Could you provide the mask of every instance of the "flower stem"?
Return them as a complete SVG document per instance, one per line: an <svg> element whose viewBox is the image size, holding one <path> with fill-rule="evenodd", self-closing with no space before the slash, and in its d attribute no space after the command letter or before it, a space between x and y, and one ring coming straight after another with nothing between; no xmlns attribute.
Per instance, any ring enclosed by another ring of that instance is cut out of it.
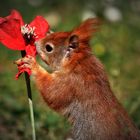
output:
<svg viewBox="0 0 140 140"><path fill-rule="evenodd" d="M31 123L32 129L32 139L35 140L36 140L35 126L34 117L33 107L32 96L31 87L30 82L30 78L27 72L25 72L25 79L27 90L29 104L30 114ZM26 52L25 51L21 51L21 54L23 58L26 54Z"/></svg>
<svg viewBox="0 0 140 140"><path fill-rule="evenodd" d="M29 98L28 97L29 102L30 114L31 123L32 127L32 139L35 140L36 140L35 126L34 119L33 107L33 103L31 99Z"/></svg>

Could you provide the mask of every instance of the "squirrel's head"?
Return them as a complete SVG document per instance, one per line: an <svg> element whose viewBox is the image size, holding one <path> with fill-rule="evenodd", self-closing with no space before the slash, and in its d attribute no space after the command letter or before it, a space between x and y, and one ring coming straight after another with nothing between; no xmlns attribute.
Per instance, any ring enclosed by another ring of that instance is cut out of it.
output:
<svg viewBox="0 0 140 140"><path fill-rule="evenodd" d="M99 21L96 19L95 19L91 18L93 19L89 19L83 22L80 26L69 32L60 32L52 33L46 36L45 38L41 39L35 43L37 50L38 54L41 56L42 60L48 64L54 70L58 70L64 67L76 64L79 60L83 59L86 55L91 53L89 45L89 41L94 32L96 32L99 26Z"/></svg>

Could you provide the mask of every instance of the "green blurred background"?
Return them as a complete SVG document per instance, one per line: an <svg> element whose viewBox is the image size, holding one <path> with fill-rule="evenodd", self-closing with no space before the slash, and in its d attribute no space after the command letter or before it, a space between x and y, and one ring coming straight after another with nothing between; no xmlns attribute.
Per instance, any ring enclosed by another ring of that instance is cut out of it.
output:
<svg viewBox="0 0 140 140"><path fill-rule="evenodd" d="M92 49L94 53L104 64L113 90L118 99L126 109L138 127L140 128L140 1L138 0L89 0L18 0L7 0L3 1L1 0L0 7L0 16L3 17L8 15L11 9L16 9L20 11L24 19L24 21L29 22L37 15L42 15L48 20L53 31L65 31L70 30L88 17L101 17L103 24L100 31L91 41ZM0 140L31 140L31 129L28 104L24 76L21 76L17 82L14 78L18 68L12 62L21 57L19 52L9 50L0 44ZM32 86L35 118L36 131L38 140L64 140L69 133L70 126L66 120L48 108L41 97L33 83ZM39 58L39 63L44 64Z"/></svg>

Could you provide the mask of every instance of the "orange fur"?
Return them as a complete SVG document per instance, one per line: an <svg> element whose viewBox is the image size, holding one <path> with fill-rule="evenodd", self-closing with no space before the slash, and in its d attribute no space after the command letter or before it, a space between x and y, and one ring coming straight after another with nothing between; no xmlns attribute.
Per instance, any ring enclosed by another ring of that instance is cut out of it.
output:
<svg viewBox="0 0 140 140"><path fill-rule="evenodd" d="M95 31L96 32L98 29L98 23L99 23L97 19L89 19L83 23L77 28L70 32L60 32L51 34L45 38L39 41L37 45L38 51L43 61L47 62L53 70L53 72L49 73L38 66L35 65L31 67L31 70L35 72L34 78L37 86L43 97L48 106L68 118L71 123L73 127L72 132L74 140L140 140L140 135L139 131L131 120L126 112L123 108L119 103L116 98L113 94L109 84L108 79L102 64L91 52L89 45L89 40ZM51 50L47 52L47 47L52 47ZM50 46L46 45L51 42ZM30 66L33 63L29 63ZM51 46L53 43L53 47Z"/></svg>

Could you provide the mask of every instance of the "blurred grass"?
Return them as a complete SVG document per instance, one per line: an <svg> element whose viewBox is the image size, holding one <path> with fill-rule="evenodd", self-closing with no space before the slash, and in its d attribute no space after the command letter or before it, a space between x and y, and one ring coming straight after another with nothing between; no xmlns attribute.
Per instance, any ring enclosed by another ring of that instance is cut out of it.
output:
<svg viewBox="0 0 140 140"><path fill-rule="evenodd" d="M119 100L127 110L131 116L138 127L140 128L140 60L140 20L139 16L136 12L130 11L122 6L122 10L121 7L121 2L118 0L118 4L123 14L123 20L116 22L111 22L104 19L101 8L101 3L97 3L98 7L95 11L103 20L103 24L100 31L92 38L91 44L93 52L104 64L109 77L110 82L113 90L115 94ZM17 82L14 78L15 73L16 75L17 70L16 66L12 62L20 57L20 53L16 51L9 50L0 44L0 112L0 139L5 140L31 140L31 128L30 124L28 103L25 84L24 78L22 75ZM85 2L83 0L78 6L78 1L76 1L76 4L68 2L63 0L59 1L46 2L42 5L37 8L30 5L27 1L21 0L20 1L16 0L8 0L3 2L0 6L1 16L9 15L9 9L14 8L18 9L22 14L26 22L27 21L31 21L36 14L44 15L52 11L57 11L60 15L61 20L59 24L52 29L58 31L66 31L71 29L77 25L81 22L81 18L84 7ZM70 126L66 120L61 116L49 109L34 86L34 84L32 84L33 97L34 107L37 138L40 140L48 139L49 140L63 140L69 133ZM127 3L128 7L132 6Z"/></svg>

